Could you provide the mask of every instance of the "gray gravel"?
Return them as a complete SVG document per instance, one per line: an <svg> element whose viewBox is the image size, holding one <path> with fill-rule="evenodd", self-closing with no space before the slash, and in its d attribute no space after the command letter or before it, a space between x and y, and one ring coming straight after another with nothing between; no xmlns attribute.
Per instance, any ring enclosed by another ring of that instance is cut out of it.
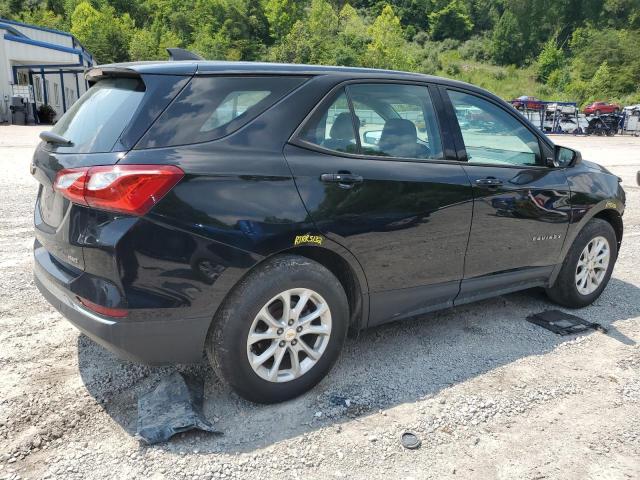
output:
<svg viewBox="0 0 640 480"><path fill-rule="evenodd" d="M625 241L610 285L596 303L578 314L609 327L609 335L596 332L576 337L559 337L525 321L526 316L550 307L543 293L537 290L513 294L433 314L422 319L376 328L348 341L345 352L329 377L303 397L280 405L264 406L249 404L221 386L206 364L157 369L120 361L76 331L38 295L31 278L32 210L36 187L27 170L37 139L38 128L0 126L0 192L0 297L0 479L35 478L95 479L100 478L204 479L217 478L357 478L414 478L623 479L640 477L640 305L640 275L637 270L640 250L640 188L635 185L635 173L640 167L640 138L563 138L555 141L580 148L586 158L600 161L623 178L628 197ZM205 413L225 435L220 437L196 432L179 435L168 443L147 448L134 439L137 395L152 388L163 375L176 370L205 377ZM400 435L409 429L423 441L419 450L405 450L400 444Z"/></svg>

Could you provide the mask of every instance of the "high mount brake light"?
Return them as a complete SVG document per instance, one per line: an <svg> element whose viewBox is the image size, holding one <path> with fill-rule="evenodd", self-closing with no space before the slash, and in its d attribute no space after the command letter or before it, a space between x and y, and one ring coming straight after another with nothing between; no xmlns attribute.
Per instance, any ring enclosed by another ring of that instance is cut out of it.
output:
<svg viewBox="0 0 640 480"><path fill-rule="evenodd" d="M112 211L135 215L144 215L168 192L183 178L184 173L179 167L168 165L116 165L88 167L62 170L58 173L54 182L54 189L74 203L90 206L99 209Z"/></svg>

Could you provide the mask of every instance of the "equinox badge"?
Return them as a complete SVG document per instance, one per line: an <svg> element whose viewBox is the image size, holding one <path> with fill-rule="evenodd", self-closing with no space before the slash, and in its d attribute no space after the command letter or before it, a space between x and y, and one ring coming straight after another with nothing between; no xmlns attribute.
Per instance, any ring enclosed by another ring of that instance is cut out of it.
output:
<svg viewBox="0 0 640 480"><path fill-rule="evenodd" d="M532 237L532 241L537 242L537 241L556 240L561 238L561 234L554 234L550 235L544 235L534 236Z"/></svg>

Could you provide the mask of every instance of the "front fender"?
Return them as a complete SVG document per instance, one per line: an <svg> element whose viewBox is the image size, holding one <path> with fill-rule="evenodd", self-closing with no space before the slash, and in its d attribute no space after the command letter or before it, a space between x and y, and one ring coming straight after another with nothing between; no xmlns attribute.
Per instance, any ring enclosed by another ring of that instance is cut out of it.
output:
<svg viewBox="0 0 640 480"><path fill-rule="evenodd" d="M611 215L615 215L619 223L620 233L618 237L618 248L622 238L622 214L624 211L624 205L619 202L615 199L607 199L599 202L591 208L583 212L578 210L577 215L580 215L578 222L573 222L568 230L563 246L561 254L562 261L555 267L549 280L549 286L553 285L562 267L564 261L570 249L579 233L592 218L603 216L608 219ZM612 225L615 230L617 225Z"/></svg>

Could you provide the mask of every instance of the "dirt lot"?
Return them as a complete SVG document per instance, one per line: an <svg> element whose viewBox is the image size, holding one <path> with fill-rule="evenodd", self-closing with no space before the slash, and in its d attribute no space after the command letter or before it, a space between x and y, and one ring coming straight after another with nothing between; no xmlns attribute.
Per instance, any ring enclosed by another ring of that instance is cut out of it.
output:
<svg viewBox="0 0 640 480"><path fill-rule="evenodd" d="M120 361L82 335L49 306L36 291L31 276L32 212L36 184L27 171L38 128L0 126L0 403L0 478L306 478L390 478L613 479L640 478L640 230L640 189L635 183L635 173L640 167L640 138L558 138L554 141L581 149L585 158L601 162L623 178L628 197L624 243L611 283L599 300L579 315L607 326L610 334L595 333L562 338L524 321L527 315L550 307L540 290L518 293L429 315L423 319L376 328L348 341L346 349L334 371L316 389L300 398L274 407L249 404L222 387L204 364L179 369L205 376L205 412L225 434L219 437L197 432L178 436L168 443L147 448L135 440L137 395L155 385L172 368L149 368ZM398 437L406 428L418 433L423 443L418 451L403 450ZM335 395L348 398L351 406L334 405Z"/></svg>

